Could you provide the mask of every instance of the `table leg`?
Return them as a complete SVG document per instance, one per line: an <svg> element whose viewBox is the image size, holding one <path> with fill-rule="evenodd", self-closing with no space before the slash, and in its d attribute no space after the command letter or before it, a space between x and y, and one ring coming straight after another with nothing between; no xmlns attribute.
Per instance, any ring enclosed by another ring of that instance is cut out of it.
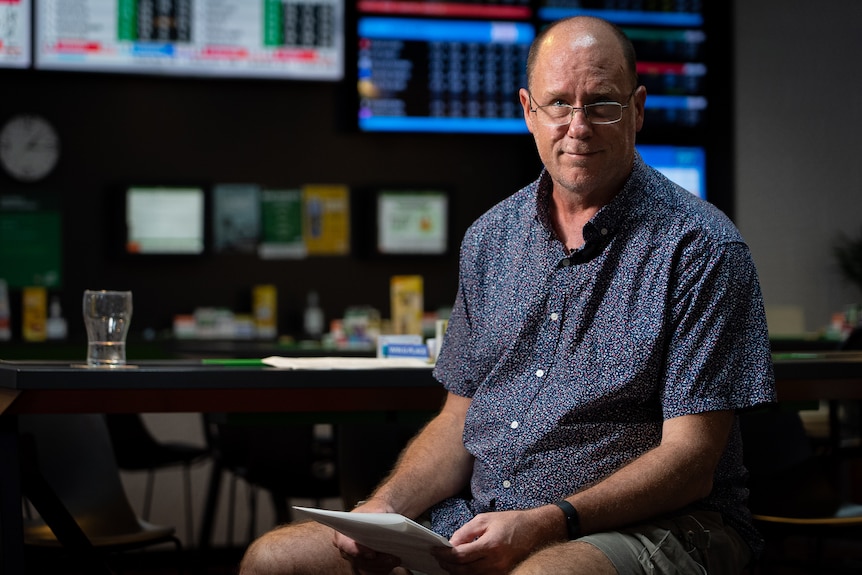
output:
<svg viewBox="0 0 862 575"><path fill-rule="evenodd" d="M21 482L17 420L14 416L0 416L0 486L0 574L7 575L25 573L23 523Z"/></svg>

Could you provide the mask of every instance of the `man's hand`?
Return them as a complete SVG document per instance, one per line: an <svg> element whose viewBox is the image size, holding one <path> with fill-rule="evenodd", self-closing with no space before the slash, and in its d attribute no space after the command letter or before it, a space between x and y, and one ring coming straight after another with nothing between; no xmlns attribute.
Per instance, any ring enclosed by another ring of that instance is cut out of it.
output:
<svg viewBox="0 0 862 575"><path fill-rule="evenodd" d="M523 511L505 511L480 514L456 531L450 540L454 548L438 548L434 554L441 566L453 575L502 575L510 572L512 568L537 549L551 542L565 540L565 526L562 514L555 506L545 506Z"/></svg>
<svg viewBox="0 0 862 575"><path fill-rule="evenodd" d="M375 551L336 531L334 531L333 545L338 549L342 557L352 565L355 571L372 574L388 574L401 563L400 558L387 554ZM381 499L371 499L358 505L353 511L360 513L392 513L393 509Z"/></svg>

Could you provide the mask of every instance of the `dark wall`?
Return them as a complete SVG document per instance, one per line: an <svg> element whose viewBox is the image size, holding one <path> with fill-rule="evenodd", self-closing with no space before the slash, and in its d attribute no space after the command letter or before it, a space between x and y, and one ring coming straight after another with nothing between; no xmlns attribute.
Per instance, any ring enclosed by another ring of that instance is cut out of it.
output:
<svg viewBox="0 0 862 575"><path fill-rule="evenodd" d="M297 318L308 290L318 290L327 318L340 317L349 304L370 304L389 316L389 277L396 274L423 274L427 310L452 304L457 283L457 244L448 258L368 259L355 256L266 261L250 256L212 254L198 260L130 262L110 256L114 195L123 183L248 182L270 187L297 186L308 183L345 184L353 188L383 184L445 185L453 190L453 237L459 239L469 223L490 206L535 178L540 167L530 136L368 135L348 130L337 118L350 115L337 84L236 80L189 79L25 71L0 71L0 123L16 112L41 113L55 124L62 142L62 156L56 170L42 183L24 185L0 175L0 193L27 193L42 189L60 194L63 204L64 267L61 299L72 337L84 334L80 318L80 298L84 289L133 289L136 304L132 331L169 328L173 314L190 312L197 306L227 306L241 313L250 309L250 289L255 284L272 283L278 286L281 328L287 333L298 329ZM20 315L14 314L13 325L19 333ZM12 291L14 313L20 294Z"/></svg>

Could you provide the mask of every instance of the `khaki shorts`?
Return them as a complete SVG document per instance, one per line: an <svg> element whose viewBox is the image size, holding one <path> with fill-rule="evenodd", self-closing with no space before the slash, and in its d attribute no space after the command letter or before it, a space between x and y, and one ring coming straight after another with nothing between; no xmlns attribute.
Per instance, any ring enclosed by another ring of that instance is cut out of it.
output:
<svg viewBox="0 0 862 575"><path fill-rule="evenodd" d="M607 556L621 575L642 574L678 575L683 574L735 575L741 572L748 564L751 558L750 548L734 529L724 524L721 514L713 512L696 510L688 513L613 532L591 534L578 539L596 547Z"/></svg>

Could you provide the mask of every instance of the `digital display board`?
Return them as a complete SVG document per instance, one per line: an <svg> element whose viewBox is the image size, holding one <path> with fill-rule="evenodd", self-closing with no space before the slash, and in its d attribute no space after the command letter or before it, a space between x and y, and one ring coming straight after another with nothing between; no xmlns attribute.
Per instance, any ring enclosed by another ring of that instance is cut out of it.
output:
<svg viewBox="0 0 862 575"><path fill-rule="evenodd" d="M226 77L246 77L333 81L342 79L344 71L344 0L41 0L36 4L35 67L41 69L80 71Z"/></svg>
<svg viewBox="0 0 862 575"><path fill-rule="evenodd" d="M32 16L30 0L0 0L0 68L28 68L31 64L31 26Z"/></svg>
<svg viewBox="0 0 862 575"><path fill-rule="evenodd" d="M358 119L360 131L510 133L524 133L522 108L517 98L518 89L526 83L525 63L529 46L535 35L531 24L523 22L418 19L414 18L362 17L359 21L358 85L359 95Z"/></svg>
<svg viewBox="0 0 862 575"><path fill-rule="evenodd" d="M526 55L535 34L554 20L577 15L597 16L617 24L631 39L638 55L638 76L648 92L645 120L650 132L703 131L709 102L708 74L707 23L702 2L686 0L655 3L602 0L516 0L511 2L385 1L364 0L357 3L356 45L357 113L359 130L369 132L411 132L526 133L517 89L526 86Z"/></svg>

